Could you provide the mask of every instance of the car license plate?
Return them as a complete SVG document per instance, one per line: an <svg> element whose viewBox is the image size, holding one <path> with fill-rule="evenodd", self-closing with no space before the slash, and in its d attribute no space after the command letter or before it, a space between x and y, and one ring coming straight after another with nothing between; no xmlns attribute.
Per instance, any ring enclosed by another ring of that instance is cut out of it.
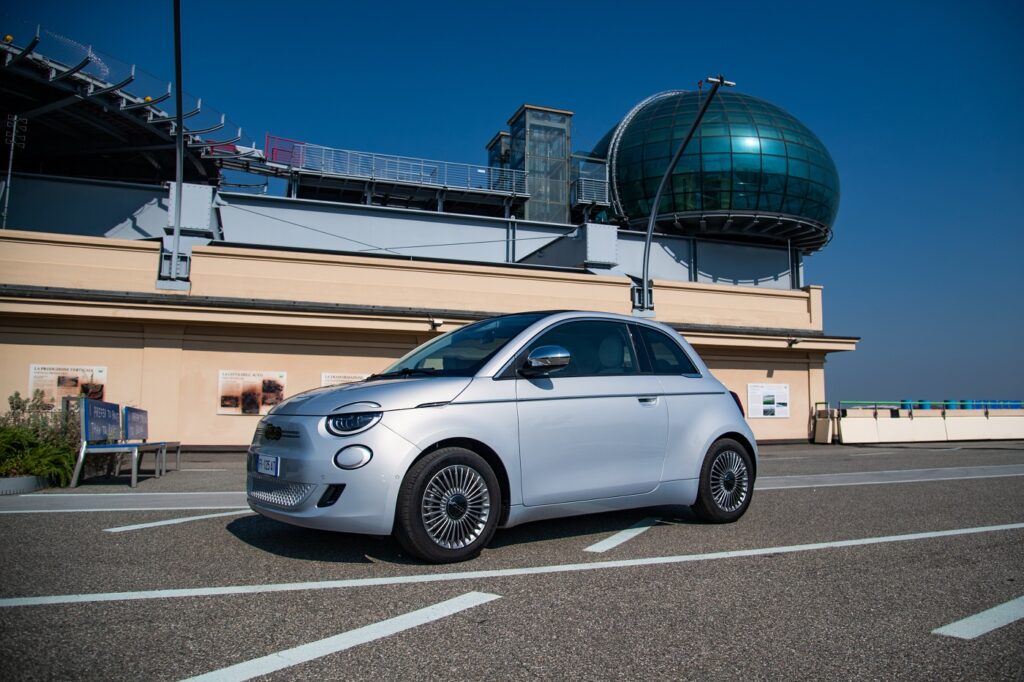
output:
<svg viewBox="0 0 1024 682"><path fill-rule="evenodd" d="M279 475L279 458L270 456L259 455L257 459L257 471L263 474L276 477Z"/></svg>

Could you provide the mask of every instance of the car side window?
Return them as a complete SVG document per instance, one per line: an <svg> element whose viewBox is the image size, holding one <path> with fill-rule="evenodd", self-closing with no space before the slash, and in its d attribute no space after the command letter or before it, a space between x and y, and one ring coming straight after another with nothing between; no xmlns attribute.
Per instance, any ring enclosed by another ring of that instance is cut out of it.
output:
<svg viewBox="0 0 1024 682"><path fill-rule="evenodd" d="M699 375L698 371L692 362L676 342L662 332L642 325L638 325L643 341L655 374L670 375Z"/></svg>
<svg viewBox="0 0 1024 682"><path fill-rule="evenodd" d="M528 346L527 353L541 346L554 345L563 347L571 354L571 360L568 366L550 376L554 378L582 376L630 375L638 373L638 362L626 324L616 322L595 320L582 320L559 325L543 333Z"/></svg>

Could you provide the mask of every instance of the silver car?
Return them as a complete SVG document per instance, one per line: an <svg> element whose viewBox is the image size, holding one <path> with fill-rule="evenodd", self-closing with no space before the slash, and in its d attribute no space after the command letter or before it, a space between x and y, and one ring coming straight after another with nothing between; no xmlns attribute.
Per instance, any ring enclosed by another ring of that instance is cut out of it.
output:
<svg viewBox="0 0 1024 682"><path fill-rule="evenodd" d="M669 327L644 319L594 312L532 312L492 318L457 329L421 345L384 371L360 382L312 390L282 401L259 423L248 456L248 501L253 510L267 517L306 528L394 536L408 553L432 562L456 562L477 556L498 528L541 519L657 505L689 505L705 521L721 523L740 519L750 503L758 461L756 445L736 396L715 379L688 343Z"/></svg>

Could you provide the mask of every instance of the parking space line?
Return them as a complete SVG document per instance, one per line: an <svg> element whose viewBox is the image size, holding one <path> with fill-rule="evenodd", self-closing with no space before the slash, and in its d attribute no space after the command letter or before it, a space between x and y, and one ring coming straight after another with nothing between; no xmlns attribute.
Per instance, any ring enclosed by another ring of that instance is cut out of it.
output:
<svg viewBox="0 0 1024 682"><path fill-rule="evenodd" d="M969 617L954 622L934 630L932 634L942 635L966 640L973 639L992 631L1024 618L1024 596L1018 598Z"/></svg>
<svg viewBox="0 0 1024 682"><path fill-rule="evenodd" d="M431 573L372 578L360 578L325 581L156 590L127 592L53 595L32 597L0 598L0 608L61 604L102 602L269 593L457 581L628 568L784 554L831 549L952 537L1024 529L1024 523L1008 524L826 542L696 554L503 569L490 569L460 572Z"/></svg>
<svg viewBox="0 0 1024 682"><path fill-rule="evenodd" d="M755 484L755 490L769 490L802 488L892 484L897 483L912 483L1024 476L1024 463L1010 465L992 465L968 467L958 467L860 472L850 472L826 474L792 475L768 476L758 478Z"/></svg>
<svg viewBox="0 0 1024 682"><path fill-rule="evenodd" d="M222 682L247 680L287 668L396 634L458 613L500 598L500 595L477 592L469 592L458 597L415 611L317 641L217 670L188 679L182 682Z"/></svg>
<svg viewBox="0 0 1024 682"><path fill-rule="evenodd" d="M219 468L184 468L179 471L188 472L224 472L228 469Z"/></svg>
<svg viewBox="0 0 1024 682"><path fill-rule="evenodd" d="M41 497L49 498L66 497L117 497L128 496L132 497L155 496L188 495L231 495L238 494L239 490L231 491L191 492L136 492L114 493L30 493L17 496L20 497L32 497L36 498Z"/></svg>
<svg viewBox="0 0 1024 682"><path fill-rule="evenodd" d="M222 509L238 509L238 505L203 505L205 506L159 507L134 507L100 508L54 509L20 510L0 510L0 515L7 514L30 514L53 513L78 513L156 511L192 511Z"/></svg>
<svg viewBox="0 0 1024 682"><path fill-rule="evenodd" d="M105 532L123 532L183 523L200 520L245 514L254 514L251 510L247 508L245 509L237 509L232 511L219 513L177 518L154 522L137 524L131 525L104 529Z"/></svg>
<svg viewBox="0 0 1024 682"><path fill-rule="evenodd" d="M651 527L660 522L659 518L648 517L636 523L627 529L621 531L605 539L585 548L583 551L589 552L600 553L605 552L618 546L639 535Z"/></svg>

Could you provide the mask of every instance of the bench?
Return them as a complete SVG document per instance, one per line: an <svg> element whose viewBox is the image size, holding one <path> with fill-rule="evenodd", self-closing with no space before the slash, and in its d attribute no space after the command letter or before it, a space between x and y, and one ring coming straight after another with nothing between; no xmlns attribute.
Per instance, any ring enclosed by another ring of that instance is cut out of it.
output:
<svg viewBox="0 0 1024 682"><path fill-rule="evenodd" d="M131 488L137 487L139 464L144 454L152 453L155 459L154 468L157 478L166 472L166 453L169 448L176 447L176 468L180 470L180 442L148 442L148 412L137 408L126 407L122 410L119 405L98 400L81 399L81 427L82 439L70 487L78 486L86 455L92 454L114 454L118 456L116 474L120 474L120 455L127 453L132 455L132 467Z"/></svg>

